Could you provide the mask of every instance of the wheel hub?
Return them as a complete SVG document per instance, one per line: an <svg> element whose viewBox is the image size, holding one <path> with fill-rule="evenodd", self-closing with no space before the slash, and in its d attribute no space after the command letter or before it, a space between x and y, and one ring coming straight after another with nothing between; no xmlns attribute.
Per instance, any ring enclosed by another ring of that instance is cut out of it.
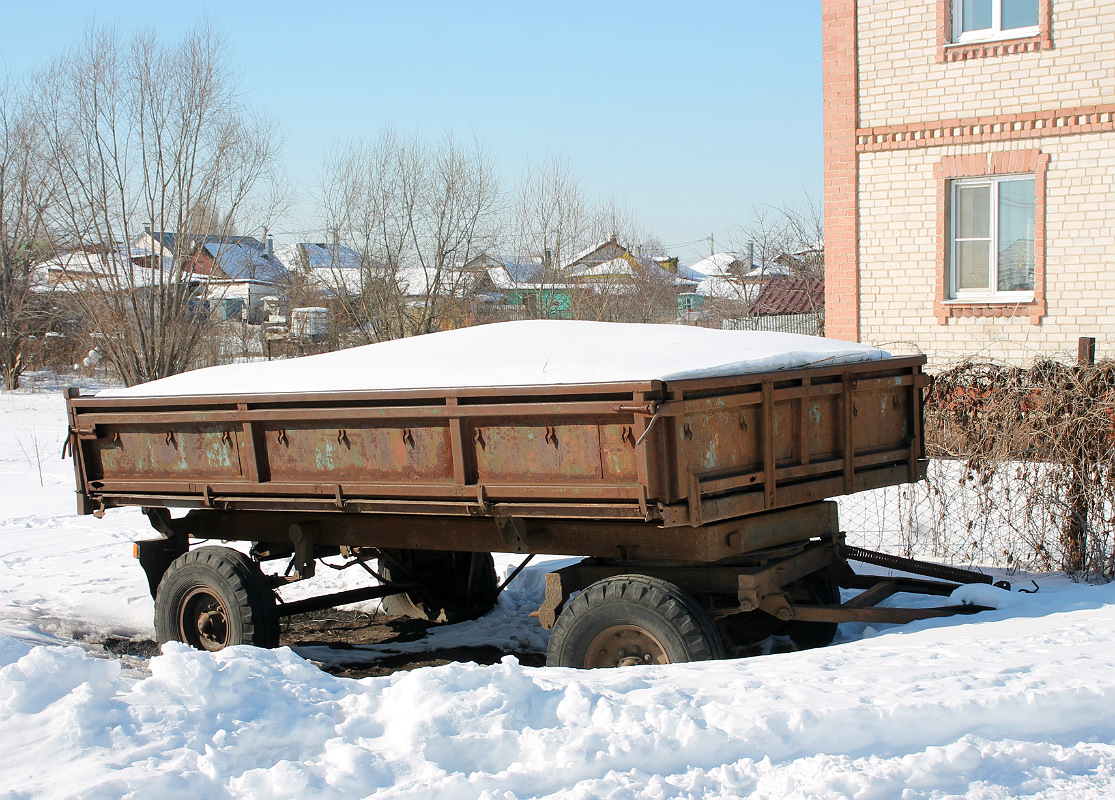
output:
<svg viewBox="0 0 1115 800"><path fill-rule="evenodd" d="M204 587L194 587L181 602L178 624L181 640L197 648L213 651L221 649L229 644L230 640L229 614L221 598Z"/></svg>
<svg viewBox="0 0 1115 800"><path fill-rule="evenodd" d="M669 664L669 659L661 643L644 629L633 625L619 625L607 628L599 633L592 641L587 649L584 667L591 668L625 667L652 664Z"/></svg>

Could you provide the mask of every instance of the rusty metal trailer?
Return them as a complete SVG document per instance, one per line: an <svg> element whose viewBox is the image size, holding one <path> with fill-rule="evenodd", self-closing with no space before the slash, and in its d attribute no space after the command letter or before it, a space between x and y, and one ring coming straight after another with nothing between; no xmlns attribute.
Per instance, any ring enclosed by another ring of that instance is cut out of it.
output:
<svg viewBox="0 0 1115 800"><path fill-rule="evenodd" d="M717 657L730 647L782 630L804 646L830 642L838 620L901 621L974 608L911 609L877 608L876 603L898 590L948 594L958 583L987 580L977 574L895 559L846 547L830 497L924 478L922 356L705 379L471 389L178 397L85 397L69 389L67 407L80 513L99 515L116 506L142 506L161 537L135 545L156 601L157 635L212 649L243 642L270 646L278 642L280 616L379 596L396 611L448 619L477 615L492 605L498 590L490 552L584 555L585 562L549 574L539 621L552 629L549 662L569 666L607 666ZM325 556L376 576L378 585L293 603L277 603L276 586L311 577ZM848 560L869 561L946 580L881 579L855 574ZM250 556L226 547L190 547L196 539L252 542ZM265 575L258 564L280 558L288 563L283 575ZM866 590L842 604L837 586Z"/></svg>

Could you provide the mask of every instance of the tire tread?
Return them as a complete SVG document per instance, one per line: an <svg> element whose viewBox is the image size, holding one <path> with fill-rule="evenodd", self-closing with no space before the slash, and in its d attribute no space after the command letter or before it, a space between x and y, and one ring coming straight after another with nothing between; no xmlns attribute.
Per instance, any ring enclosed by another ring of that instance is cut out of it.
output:
<svg viewBox="0 0 1115 800"><path fill-rule="evenodd" d="M161 643L177 639L177 604L180 591L179 582L189 586L203 585L226 594L236 613L240 615L241 641L233 644L248 644L268 648L277 646L279 641L279 617L273 594L256 562L242 552L226 547L204 546L187 551L172 562L161 579L155 599L155 623L157 640ZM214 575L226 586L214 586L210 581Z"/></svg>
<svg viewBox="0 0 1115 800"><path fill-rule="evenodd" d="M547 656L547 666L582 666L574 662L582 655L572 651L578 649L578 639L585 636L578 626L587 613L612 604L631 604L655 615L681 638L687 661L711 660L724 657L723 643L711 619L693 597L676 586L660 579L635 573L609 577L592 584L570 601L559 616L552 631Z"/></svg>

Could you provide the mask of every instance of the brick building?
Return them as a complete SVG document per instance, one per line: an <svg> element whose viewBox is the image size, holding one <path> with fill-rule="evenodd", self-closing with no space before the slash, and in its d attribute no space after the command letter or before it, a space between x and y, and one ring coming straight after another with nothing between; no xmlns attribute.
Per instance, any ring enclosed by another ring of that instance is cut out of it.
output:
<svg viewBox="0 0 1115 800"><path fill-rule="evenodd" d="M823 25L827 334L836 337L928 353L932 364L971 354L1021 360L1075 350L1077 336L1096 336L1099 351L1115 355L1115 3L1110 0L823 0Z"/></svg>

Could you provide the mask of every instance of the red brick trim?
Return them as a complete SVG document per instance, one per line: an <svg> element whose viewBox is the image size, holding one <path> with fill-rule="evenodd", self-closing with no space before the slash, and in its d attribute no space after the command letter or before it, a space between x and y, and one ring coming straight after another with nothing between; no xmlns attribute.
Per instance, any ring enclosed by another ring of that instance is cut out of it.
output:
<svg viewBox="0 0 1115 800"><path fill-rule="evenodd" d="M1039 324L1046 311L1045 274L1046 252L1046 173L1051 156L1035 149L944 157L934 168L937 185L937 234L935 315L938 323L944 325L953 317L1004 317L1029 316L1031 324ZM948 300L947 254L948 250L947 221L948 208L947 197L949 180L955 178L1034 173L1035 179L1035 281L1033 302L975 303L960 303Z"/></svg>
<svg viewBox="0 0 1115 800"><path fill-rule="evenodd" d="M858 152L906 149L956 144L981 143L1115 131L1115 103L981 117L918 122L858 129L856 135L856 148Z"/></svg>
<svg viewBox="0 0 1115 800"><path fill-rule="evenodd" d="M860 296L858 258L858 156L856 150L856 132L858 127L857 0L822 0L822 45L824 154L825 279L825 336L857 342L860 337Z"/></svg>
<svg viewBox="0 0 1115 800"><path fill-rule="evenodd" d="M937 61L941 63L960 61L1029 52L1036 52L1053 48L1052 31L1052 0L1038 0L1038 35L1015 39L1006 39L983 42L960 43L952 44L953 28L952 10L955 0L936 0L938 27L938 50Z"/></svg>

